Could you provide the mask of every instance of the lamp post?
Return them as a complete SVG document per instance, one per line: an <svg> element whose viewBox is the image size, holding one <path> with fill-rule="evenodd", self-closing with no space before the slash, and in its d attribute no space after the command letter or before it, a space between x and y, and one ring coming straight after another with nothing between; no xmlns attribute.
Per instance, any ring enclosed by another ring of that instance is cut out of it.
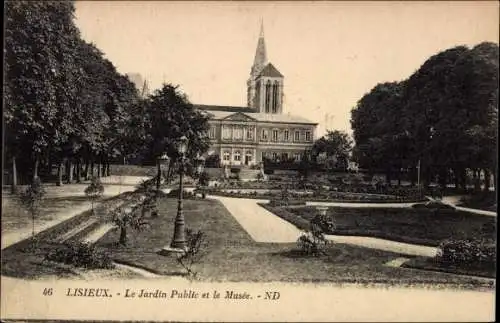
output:
<svg viewBox="0 0 500 323"><path fill-rule="evenodd" d="M177 214L175 219L174 230L174 234L173 239L171 243L171 248L175 249L186 250L187 246L185 231L185 222L183 212L183 176L185 164L185 155L187 151L188 143L188 139L186 136L182 136L179 140L178 151L180 155L179 164L179 174L180 178L179 182L178 205Z"/></svg>
<svg viewBox="0 0 500 323"><path fill-rule="evenodd" d="M159 157L157 161L157 171L156 186L156 190L158 191L160 190L161 182L161 165L164 165L168 163L170 159L166 153L165 153Z"/></svg>

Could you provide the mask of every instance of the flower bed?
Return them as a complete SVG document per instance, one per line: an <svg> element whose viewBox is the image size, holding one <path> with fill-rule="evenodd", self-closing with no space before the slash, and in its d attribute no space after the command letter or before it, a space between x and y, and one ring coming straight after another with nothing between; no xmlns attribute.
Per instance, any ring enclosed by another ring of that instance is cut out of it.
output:
<svg viewBox="0 0 500 323"><path fill-rule="evenodd" d="M364 203L389 203L412 202L419 202L423 199L404 199L397 196L373 194L367 194L324 191L319 194L312 191L299 191L289 190L289 196L290 200L312 201L323 202L341 202ZM271 200L278 198L280 198L282 190L272 189L261 189L257 190L245 189L227 189L207 188L206 192L211 195L241 198L268 199Z"/></svg>
<svg viewBox="0 0 500 323"><path fill-rule="evenodd" d="M362 236L369 236L404 242L438 247L443 240L451 239L458 240L469 240L482 239L489 241L496 239L496 221L494 217L477 215L455 210L436 210L405 208L351 208L329 207L326 212L336 226L332 229L328 228L322 228L325 233L332 234ZM317 208L312 206L298 207L280 207L267 204L265 208L281 217L282 209L307 221L312 220L318 213ZM288 215L287 220L293 215Z"/></svg>

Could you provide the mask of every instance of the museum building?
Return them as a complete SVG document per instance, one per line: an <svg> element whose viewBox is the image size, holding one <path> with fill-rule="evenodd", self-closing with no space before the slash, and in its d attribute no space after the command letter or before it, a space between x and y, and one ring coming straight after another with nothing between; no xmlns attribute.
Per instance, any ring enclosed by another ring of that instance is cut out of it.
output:
<svg viewBox="0 0 500 323"><path fill-rule="evenodd" d="M209 136L211 143L208 155L219 155L221 165L240 166L250 166L258 164L265 158L277 161L293 159L299 161L305 150L311 148L314 142L317 123L311 121L304 118L283 113L283 99L284 77L273 64L267 61L263 29L262 25L255 56L247 86L247 107L229 106L195 105L195 107L206 112L210 118Z"/></svg>

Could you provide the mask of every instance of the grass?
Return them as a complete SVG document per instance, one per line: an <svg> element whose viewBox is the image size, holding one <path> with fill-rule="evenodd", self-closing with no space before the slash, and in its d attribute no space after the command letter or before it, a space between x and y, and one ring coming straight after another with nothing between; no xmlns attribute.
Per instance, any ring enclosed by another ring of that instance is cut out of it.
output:
<svg viewBox="0 0 500 323"><path fill-rule="evenodd" d="M110 174L120 176L155 176L157 171L155 166L150 166L128 165L110 165Z"/></svg>
<svg viewBox="0 0 500 323"><path fill-rule="evenodd" d="M11 232L21 228L30 227L31 225L31 214L23 208L17 196L11 196L2 196L2 232ZM35 219L35 223L39 224L54 219L54 215L66 209L78 207L89 203L89 199L84 196L70 196L66 197L48 197L43 199L40 206L40 215Z"/></svg>
<svg viewBox="0 0 500 323"><path fill-rule="evenodd" d="M54 275L60 278L73 277L79 273L70 266L48 261L44 259L48 252L62 245L54 242L55 238L84 222L92 217L98 217L98 222L104 222L108 220L106 216L108 208L113 208L119 201L132 196L132 193L127 192L105 200L99 208L96 208L96 215L92 215L92 211L90 210L81 213L54 226L39 233L35 236L37 244L33 250L32 245L32 239L30 238L11 245L2 251L2 275L14 277L31 279ZM72 198L59 198L62 200L69 200L71 203ZM74 236L67 241L74 241ZM82 235L77 232L77 236Z"/></svg>
<svg viewBox="0 0 500 323"><path fill-rule="evenodd" d="M301 282L319 282L402 285L416 285L420 284L472 288L493 286L492 282L440 273L388 267L383 264L400 256L394 253L339 244L333 244L327 247L327 255L322 257L305 256L298 252L294 243L277 244L273 243L256 243L219 202L214 200L185 200L184 207L186 226L194 230L204 230L208 243L205 258L194 268L199 274L199 278L206 281L274 282L278 281ZM113 255L115 261L139 267L162 275L183 275L183 270L173 256L161 256L156 252L162 247L170 244L173 233L173 227L176 210L176 199L164 198L159 203L160 218L152 219L150 227L147 231L130 233L128 247L118 246L119 231L111 231L98 242L98 246Z"/></svg>
<svg viewBox="0 0 500 323"><path fill-rule="evenodd" d="M458 266L451 264L444 264L432 258L420 257L416 257L403 264L403 267L419 269L431 271L442 272L454 273L464 275L492 278L496 278L496 271L494 267L476 266Z"/></svg>
<svg viewBox="0 0 500 323"><path fill-rule="evenodd" d="M438 246L440 242L446 239L468 239L472 238L496 240L496 221L494 217L478 215L460 211L435 211L423 209L401 208L346 208L330 207L326 213L333 218L336 227L334 232L326 232L331 234L369 236L409 243L433 246ZM282 207L264 206L270 211L290 222L296 224L304 220L309 221L317 214L316 208L311 206L286 208L284 212ZM299 218L290 220L293 215Z"/></svg>
<svg viewBox="0 0 500 323"><path fill-rule="evenodd" d="M497 210L497 199L496 192L489 191L487 192L476 193L470 196L465 197L461 202L459 206L477 209L496 212Z"/></svg>

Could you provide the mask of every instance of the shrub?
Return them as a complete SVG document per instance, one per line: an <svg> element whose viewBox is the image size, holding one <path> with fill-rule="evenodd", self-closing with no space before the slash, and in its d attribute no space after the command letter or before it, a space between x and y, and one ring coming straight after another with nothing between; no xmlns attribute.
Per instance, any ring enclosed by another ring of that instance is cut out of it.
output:
<svg viewBox="0 0 500 323"><path fill-rule="evenodd" d="M455 210L455 207L451 205L438 201L428 201L430 202L414 204L412 207L417 209L421 209L440 210Z"/></svg>
<svg viewBox="0 0 500 323"><path fill-rule="evenodd" d="M330 216L321 214L317 214L311 221L311 224L317 225L322 231L328 233L332 233L334 232L336 227L334 222L332 218Z"/></svg>
<svg viewBox="0 0 500 323"><path fill-rule="evenodd" d="M85 189L84 192L86 196L90 198L92 206L92 213L94 213L94 204L97 199L102 195L104 191L104 187L99 177L98 177L93 176L90 183Z"/></svg>
<svg viewBox="0 0 500 323"><path fill-rule="evenodd" d="M188 275L192 278L196 278L199 273L193 270L193 265L198 264L206 254L206 251L208 244L206 240L206 236L204 232L200 230L194 233L190 228L186 229L187 245L187 250L179 255L177 258L178 263L186 270Z"/></svg>
<svg viewBox="0 0 500 323"><path fill-rule="evenodd" d="M297 241L297 245L303 254L307 255L318 256L326 254L325 249L329 243L329 242L325 237L320 227L311 221L311 230L303 232Z"/></svg>
<svg viewBox="0 0 500 323"><path fill-rule="evenodd" d="M31 216L32 222L32 243L33 241L32 247L35 248L35 218L39 215L40 204L43 198L46 193L44 188L39 177L36 177L28 188L20 194L20 199L21 203L29 212Z"/></svg>
<svg viewBox="0 0 500 323"><path fill-rule="evenodd" d="M496 263L496 246L494 241L482 240L446 240L441 243L438 248L438 254L436 258L441 262L447 264L473 266L494 266Z"/></svg>
<svg viewBox="0 0 500 323"><path fill-rule="evenodd" d="M84 268L89 269L111 269L115 267L110 257L105 253L95 248L95 246L88 244L79 242L77 243L65 244L51 251L46 255L45 259L48 260Z"/></svg>
<svg viewBox="0 0 500 323"><path fill-rule="evenodd" d="M199 177L199 185L204 186L208 186L209 180L210 182L210 177L208 173L205 171L201 173Z"/></svg>

